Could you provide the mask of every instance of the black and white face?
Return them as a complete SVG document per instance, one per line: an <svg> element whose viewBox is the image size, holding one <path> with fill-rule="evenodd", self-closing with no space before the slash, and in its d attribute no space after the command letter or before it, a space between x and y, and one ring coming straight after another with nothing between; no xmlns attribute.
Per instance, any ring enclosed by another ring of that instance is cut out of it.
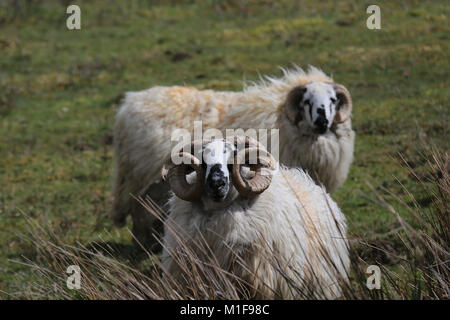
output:
<svg viewBox="0 0 450 320"><path fill-rule="evenodd" d="M341 85L334 84L323 82L313 82L299 86L290 91L287 98L286 107L287 116L293 125L304 128L306 126L312 130L315 134L324 134L329 130L333 123L342 121L349 117L351 110L351 99L346 89Z"/></svg>
<svg viewBox="0 0 450 320"><path fill-rule="evenodd" d="M203 147L203 164L205 172L205 183L204 185L206 193L214 202L222 202L227 196L232 185L230 172L232 167L235 151L235 146L222 140L214 140Z"/></svg>
<svg viewBox="0 0 450 320"><path fill-rule="evenodd" d="M303 108L304 119L316 133L323 134L332 126L337 109L337 100L336 93L333 87L329 84L321 82L312 82L305 86L306 90L303 95L303 98L300 103L300 107Z"/></svg>
<svg viewBox="0 0 450 320"><path fill-rule="evenodd" d="M273 173L277 170L277 163L271 154L266 151L264 147L251 137L237 136L232 139L198 140L189 144L191 150L179 152L182 162L175 165L172 152L161 169L162 179L168 180L174 195L184 201L199 202L206 213L229 207L241 195L243 201L253 198L265 191L270 185ZM255 155L257 151L256 163L252 164ZM243 149L239 150L242 144Z"/></svg>

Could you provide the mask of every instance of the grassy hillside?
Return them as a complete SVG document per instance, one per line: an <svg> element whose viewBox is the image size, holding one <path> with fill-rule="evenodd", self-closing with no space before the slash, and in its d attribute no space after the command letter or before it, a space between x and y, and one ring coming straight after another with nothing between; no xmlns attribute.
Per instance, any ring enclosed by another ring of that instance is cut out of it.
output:
<svg viewBox="0 0 450 320"><path fill-rule="evenodd" d="M99 238L126 246L132 242L127 229L114 229L108 216L111 201L112 133L115 109L122 93L144 89L152 86L183 84L219 90L241 90L243 80L257 80L260 74L281 75L278 66L288 67L293 63L305 67L312 65L319 67L349 88L354 100L353 126L357 132L355 158L347 183L333 196L347 216L351 231L368 239L390 239L386 234L398 227L395 217L379 203L374 192L392 191L385 199L392 202L395 196L411 203L401 184L415 195L421 205L427 207L431 199L412 181L411 175L397 163L400 152L419 174L426 163L417 150L422 145L449 151L449 58L450 46L449 7L446 1L380 1L382 30L370 30L366 28L368 2L360 1L207 1L7 1L0 2L0 289L7 298L6 292L21 298L40 276L12 260L37 259L21 236L26 230L26 216L51 225L56 235L67 242L87 244ZM66 5L76 3L81 7L82 30L69 31L66 27Z"/></svg>

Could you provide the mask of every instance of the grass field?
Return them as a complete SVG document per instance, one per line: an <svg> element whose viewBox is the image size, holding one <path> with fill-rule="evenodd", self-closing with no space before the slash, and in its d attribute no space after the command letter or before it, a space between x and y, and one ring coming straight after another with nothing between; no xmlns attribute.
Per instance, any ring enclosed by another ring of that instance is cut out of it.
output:
<svg viewBox="0 0 450 320"><path fill-rule="evenodd" d="M27 217L51 226L55 234L66 242L87 244L100 239L124 245L131 245L131 236L127 229L114 229L110 220L112 157L112 132L115 110L123 92L140 90L157 85L191 85L201 89L241 90L243 80L257 80L260 74L281 75L279 66L288 67L293 63L303 67L310 65L319 67L349 88L354 100L353 125L357 134L354 164L345 185L333 195L347 217L351 232L370 241L390 241L389 233L399 227L397 220L377 199L375 193L382 193L387 201L396 206L395 196L410 204L411 199L402 186L406 187L425 209L431 201L398 161L400 152L419 175L426 163L420 153L431 146L444 151L449 151L450 46L449 7L447 1L378 1L381 11L381 30L366 29L366 1L192 1L5 1L0 4L0 297L25 297L39 276L27 267L13 261L40 258L33 255L33 247L21 237L27 230ZM81 7L81 30L68 31L66 27L66 7L73 2ZM405 209L398 205L399 214L405 214ZM396 263L385 258L382 263Z"/></svg>

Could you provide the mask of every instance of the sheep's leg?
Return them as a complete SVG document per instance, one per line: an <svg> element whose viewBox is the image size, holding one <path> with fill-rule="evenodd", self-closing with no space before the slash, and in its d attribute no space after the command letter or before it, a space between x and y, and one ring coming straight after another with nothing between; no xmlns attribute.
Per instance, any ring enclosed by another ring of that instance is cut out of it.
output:
<svg viewBox="0 0 450 320"><path fill-rule="evenodd" d="M132 231L134 238L134 242L139 246L143 246L147 250L151 252L157 252L161 250L158 240L162 238L162 223L158 220L153 217L141 204L137 203L132 213L133 227Z"/></svg>
<svg viewBox="0 0 450 320"><path fill-rule="evenodd" d="M116 226L121 227L125 225L127 216L131 211L130 200L129 198L127 185L125 180L125 176L120 166L115 168L114 187L113 193L114 195L113 205L112 216L113 221Z"/></svg>
<svg viewBox="0 0 450 320"><path fill-rule="evenodd" d="M130 210L127 210L128 206L128 205L123 206L125 205L121 204L118 200L115 200L114 208L112 214L113 222L115 226L122 227L124 226L126 222L126 218Z"/></svg>
<svg viewBox="0 0 450 320"><path fill-rule="evenodd" d="M136 240L147 249L153 252L158 252L162 249L158 240L161 240L163 235L163 223L144 208L141 204L136 201L132 210L133 228L133 234ZM169 196L169 185L165 182L161 182L156 184L151 185L144 194L143 198L147 196L151 197L159 207L166 211L167 207L167 203Z"/></svg>

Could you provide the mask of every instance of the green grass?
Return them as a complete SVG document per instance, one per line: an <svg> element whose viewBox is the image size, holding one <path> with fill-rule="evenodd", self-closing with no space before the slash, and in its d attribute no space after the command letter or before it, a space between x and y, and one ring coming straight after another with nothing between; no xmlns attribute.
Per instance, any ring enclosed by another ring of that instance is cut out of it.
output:
<svg viewBox="0 0 450 320"><path fill-rule="evenodd" d="M26 233L26 220L22 213L50 224L58 236L69 243L87 243L100 239L126 245L132 241L127 229L114 229L108 216L111 202L112 136L115 109L122 92L140 90L156 85L184 84L219 90L241 90L243 80L257 80L260 74L281 75L280 66L287 67L294 63L305 67L310 64L319 67L349 88L354 100L353 125L357 133L354 165L345 186L333 195L347 217L351 232L373 239L397 227L396 218L377 202L370 185L377 191L386 188L406 201L410 200L394 176L426 207L427 197L396 160L400 151L418 172L425 164L416 150L422 144L433 144L443 150L449 150L449 76L450 28L448 23L449 9L446 1L380 1L382 30L366 29L366 7L372 3L357 1L336 2L298 1L205 1L136 1L75 1L82 10L82 30L70 31L65 28L65 1L6 1L0 7L0 290L21 297L40 277L26 267L10 261L32 256L31 249L18 235ZM400 215L406 209L399 207Z"/></svg>

